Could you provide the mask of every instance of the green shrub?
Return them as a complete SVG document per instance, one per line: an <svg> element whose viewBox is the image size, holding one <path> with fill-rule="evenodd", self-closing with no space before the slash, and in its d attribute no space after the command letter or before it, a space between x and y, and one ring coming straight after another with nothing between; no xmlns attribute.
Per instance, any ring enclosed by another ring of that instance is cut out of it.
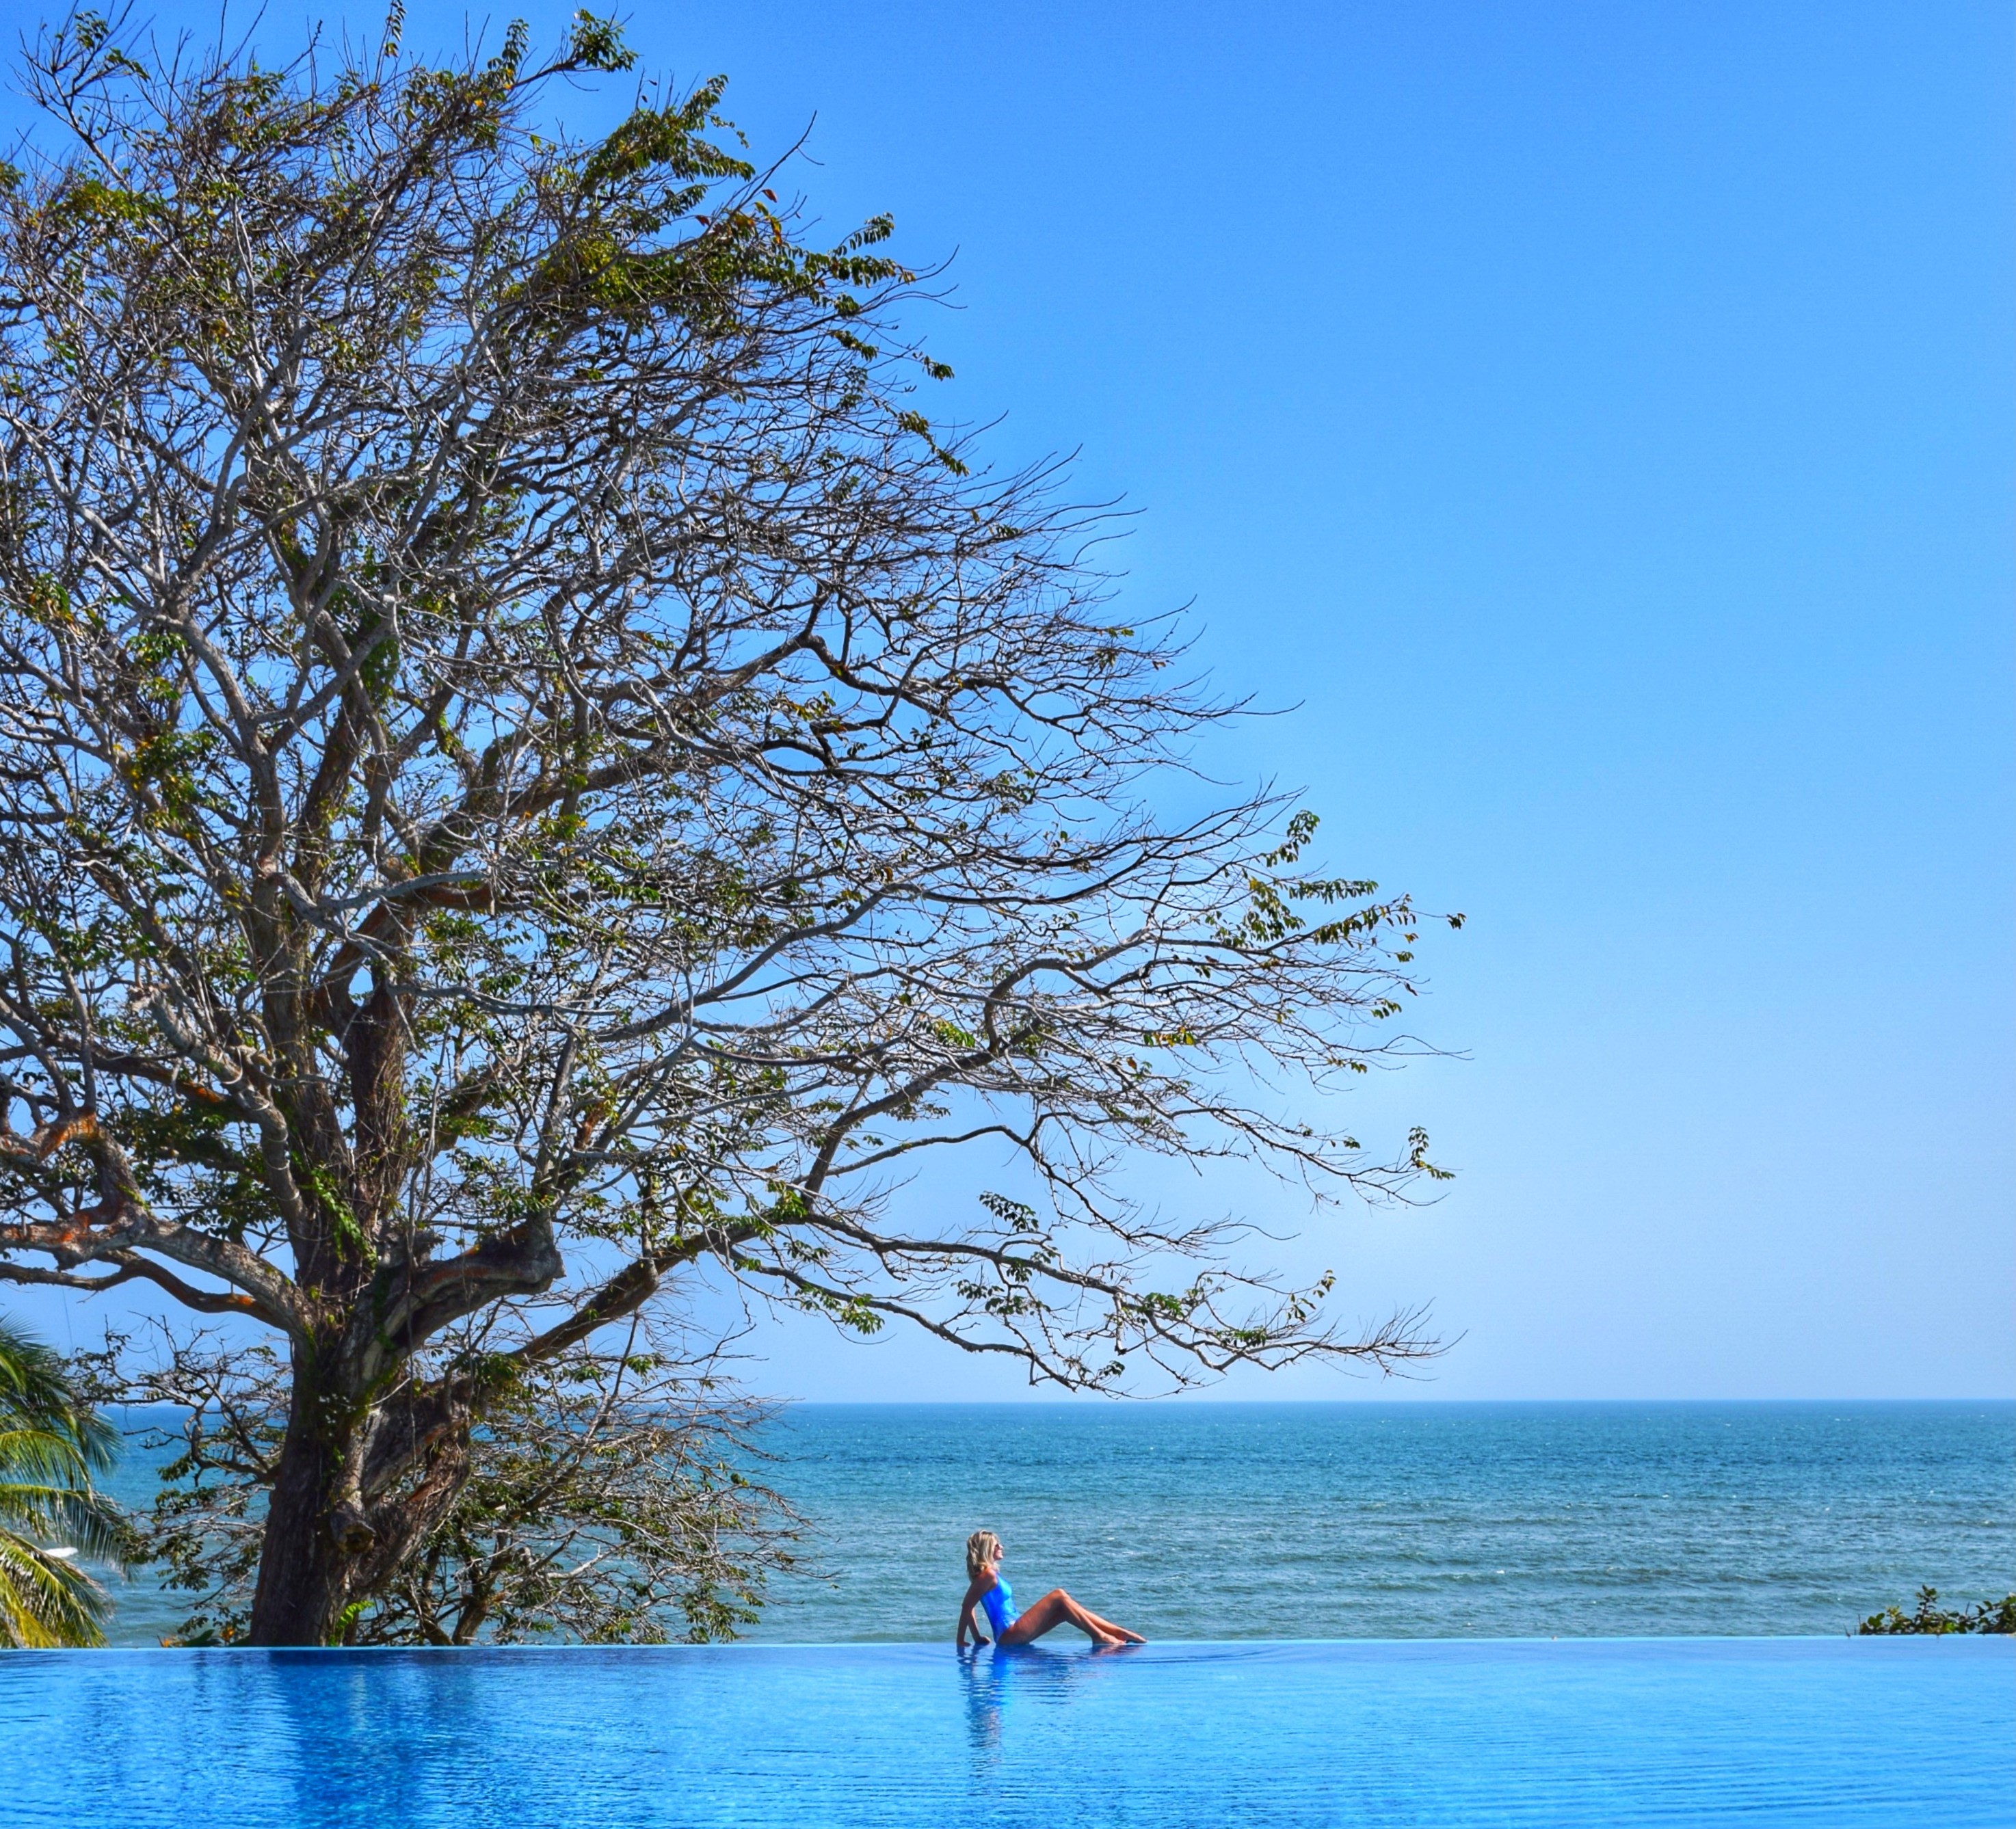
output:
<svg viewBox="0 0 2016 1829"><path fill-rule="evenodd" d="M1896 1604L1865 1618L1856 1628L1857 1635L1985 1633L2016 1634L2016 1593L1996 1601L1984 1601L1971 1609L1946 1611L1937 1607L1938 1590L1928 1585L1918 1589L1917 1611L1907 1615Z"/></svg>

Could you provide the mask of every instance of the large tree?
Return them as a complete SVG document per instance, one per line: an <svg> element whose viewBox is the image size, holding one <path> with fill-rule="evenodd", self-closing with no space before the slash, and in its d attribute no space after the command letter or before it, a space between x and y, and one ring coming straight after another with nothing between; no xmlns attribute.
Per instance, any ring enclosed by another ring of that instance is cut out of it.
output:
<svg viewBox="0 0 2016 1829"><path fill-rule="evenodd" d="M190 1310L264 1324L284 1345L291 1405L273 1467L250 1633L260 1643L326 1642L408 1572L471 1477L470 1433L488 1406L682 1277L717 1276L870 1331L894 1316L1068 1386L1114 1385L1150 1362L1180 1378L1320 1354L1384 1365L1427 1349L1410 1316L1353 1335L1227 1251L1237 1229L1130 1202L1117 1169L1130 1156L1253 1157L1315 1187L1390 1192L1428 1168L1419 1132L1386 1159L1300 1117L1310 1094L1379 1056L1410 983L1411 909L1301 864L1314 821L1265 793L1227 797L1182 767L1218 707L1189 681L1169 623L1120 624L1086 553L1104 526L1063 495L1055 470L993 475L917 405L944 372L900 328L916 279L882 254L883 221L825 247L722 132L718 85L639 96L613 132L583 144L550 124L551 85L628 67L612 28L580 15L562 52L535 68L517 26L493 59L446 66L319 51L276 70L243 52L161 56L86 15L43 39L23 68L42 122L0 199L0 1276L85 1291L144 1280ZM920 1152L960 1148L1004 1185L958 1212L899 1192ZM438 1349L481 1316L482 1352Z"/></svg>

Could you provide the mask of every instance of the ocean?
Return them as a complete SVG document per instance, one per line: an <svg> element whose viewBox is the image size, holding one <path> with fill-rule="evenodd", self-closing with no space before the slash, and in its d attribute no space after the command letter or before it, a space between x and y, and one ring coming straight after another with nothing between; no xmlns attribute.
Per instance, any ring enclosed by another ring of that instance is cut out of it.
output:
<svg viewBox="0 0 2016 1829"><path fill-rule="evenodd" d="M1973 1601L2016 1591L2016 1402L1460 1403L1357 1402L794 1406L769 1430L765 1478L805 1514L811 1572L777 1582L754 1640L807 1644L949 1640L963 1581L963 1540L982 1525L1001 1536L1019 1605L1056 1585L1156 1640L1833 1635L1929 1582L1949 1601ZM147 1645L173 1629L181 1602L142 1586L124 1590L114 1642ZM135 1461L121 1482L128 1503L146 1496L147 1471Z"/></svg>

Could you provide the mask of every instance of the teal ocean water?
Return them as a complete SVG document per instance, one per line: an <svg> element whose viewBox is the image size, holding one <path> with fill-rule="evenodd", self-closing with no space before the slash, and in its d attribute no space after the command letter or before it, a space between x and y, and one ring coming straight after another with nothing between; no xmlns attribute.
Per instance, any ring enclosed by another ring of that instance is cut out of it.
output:
<svg viewBox="0 0 2016 1829"><path fill-rule="evenodd" d="M1928 1582L1949 1599L1973 1600L2016 1591L2016 1404L2005 1402L1478 1404L1348 1402L1329 1404L795 1406L770 1431L768 1480L796 1503L815 1533L806 1547L819 1572L779 1582L754 1639L805 1644L949 1639L962 1585L963 1539L983 1525L1003 1537L1018 1601L1059 1585L1156 1640L1349 1639L1834 1634ZM128 1590L115 1636L123 1644L150 1644L179 1617L171 1598ZM146 1470L135 1464L125 1481L132 1497L145 1493Z"/></svg>

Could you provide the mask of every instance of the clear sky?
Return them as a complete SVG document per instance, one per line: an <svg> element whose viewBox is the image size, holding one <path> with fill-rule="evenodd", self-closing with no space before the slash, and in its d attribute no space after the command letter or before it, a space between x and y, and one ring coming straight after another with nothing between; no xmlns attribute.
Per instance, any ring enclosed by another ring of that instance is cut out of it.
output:
<svg viewBox="0 0 2016 1829"><path fill-rule="evenodd" d="M1427 1035L1462 1054L1373 1085L1350 1115L1367 1142L1424 1122L1460 1178L1427 1212L1334 1215L1280 1259L1337 1269L1347 1315L1429 1298L1458 1344L1418 1395L1451 1397L1985 1395L2016 1389L2016 1230L2012 1230L2011 15L2003 3L1766 0L1435 4L946 5L687 2L636 14L629 34L651 71L732 76L729 107L763 155L809 131L794 185L835 231L886 207L913 262L951 257L956 307L924 322L960 378L933 404L999 428L1003 459L1078 448L1082 487L1140 511L1121 558L1139 609L1194 599L1204 656L1226 690L1300 708L1226 743L1219 769L1305 786L1336 862L1471 918L1427 950ZM1015 1396L1013 1378L916 1343L845 1348L800 1323L752 1336L758 1384L808 1399ZM1236 1395L1395 1395L1392 1388L1298 1374ZM445 31L459 10L414 8L408 41ZM293 11L277 0L261 37L292 38ZM558 9L531 12L536 42L558 38Z"/></svg>

